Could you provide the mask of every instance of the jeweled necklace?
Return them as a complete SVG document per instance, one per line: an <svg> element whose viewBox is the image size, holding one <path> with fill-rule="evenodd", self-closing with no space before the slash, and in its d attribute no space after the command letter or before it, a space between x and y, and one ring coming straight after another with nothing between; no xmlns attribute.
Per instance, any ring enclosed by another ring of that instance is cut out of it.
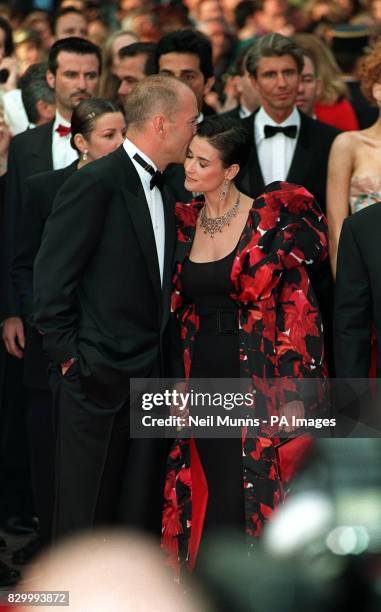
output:
<svg viewBox="0 0 381 612"><path fill-rule="evenodd" d="M214 234L222 232L225 227L230 225L231 220L237 215L238 209L240 205L240 193L238 193L237 199L235 203L232 208L228 210L225 214L217 218L207 217L206 213L205 204L202 208L200 214L200 225L204 232L204 234L208 234L212 238L214 238Z"/></svg>

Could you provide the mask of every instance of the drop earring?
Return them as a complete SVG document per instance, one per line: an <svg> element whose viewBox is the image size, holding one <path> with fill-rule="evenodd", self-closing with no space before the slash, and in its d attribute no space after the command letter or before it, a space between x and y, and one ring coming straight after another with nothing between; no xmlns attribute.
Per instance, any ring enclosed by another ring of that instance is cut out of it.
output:
<svg viewBox="0 0 381 612"><path fill-rule="evenodd" d="M226 179L225 178L223 185L222 190L220 194L219 199L221 201L225 200L230 186L230 181Z"/></svg>
<svg viewBox="0 0 381 612"><path fill-rule="evenodd" d="M88 156L88 152L86 149L83 153L82 158L83 161L87 161Z"/></svg>

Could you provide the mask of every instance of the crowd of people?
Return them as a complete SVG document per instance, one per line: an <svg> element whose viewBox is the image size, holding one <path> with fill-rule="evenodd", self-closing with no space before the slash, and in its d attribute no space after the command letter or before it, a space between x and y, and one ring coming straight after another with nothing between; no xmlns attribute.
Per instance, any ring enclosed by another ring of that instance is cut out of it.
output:
<svg viewBox="0 0 381 612"><path fill-rule="evenodd" d="M0 3L0 164L1 238L0 315L3 345L0 356L0 487L8 501L0 503L0 521L6 529L25 530L36 516L39 524L27 545L14 553L14 563L22 565L63 537L99 526L124 525L161 538L162 549L178 573L196 568L205 548L217 532L231 530L245 549L254 547L265 525L288 492L289 483L280 464L279 437L266 430L220 439L179 437L133 438L130 429L130 380L135 378L250 379L266 398L251 411L303 417L306 411L294 379L367 378L380 372L381 355L377 347L379 286L378 248L381 189L381 118L381 81L380 2L313 0L292 5L285 0L189 0L160 3L147 0L32 2ZM17 583L21 574L0 561L0 587ZM288 380L281 400L271 392L269 380ZM312 442L304 439L288 451L303 454Z"/></svg>

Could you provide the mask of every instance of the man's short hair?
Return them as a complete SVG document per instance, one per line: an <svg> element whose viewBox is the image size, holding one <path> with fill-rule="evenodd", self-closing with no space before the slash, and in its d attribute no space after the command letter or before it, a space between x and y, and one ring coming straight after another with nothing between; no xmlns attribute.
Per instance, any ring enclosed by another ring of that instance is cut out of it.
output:
<svg viewBox="0 0 381 612"><path fill-rule="evenodd" d="M54 74L56 74L58 63L58 54L63 51L82 55L86 55L90 54L94 55L98 58L99 66L99 74L101 73L102 61L101 51L99 47L91 42L82 38L76 37L68 37L68 38L57 40L50 49L48 60L48 69Z"/></svg>
<svg viewBox="0 0 381 612"><path fill-rule="evenodd" d="M128 126L137 125L142 125L157 113L163 114L167 117L173 116L177 111L180 105L179 96L179 91L181 87L188 87L186 85L174 77L155 74L147 77L137 83L133 90L126 99L125 106L126 121Z"/></svg>
<svg viewBox="0 0 381 612"><path fill-rule="evenodd" d="M176 31L168 33L161 38L158 43L155 55L155 59L156 71L159 72L159 60L161 56L171 52L180 53L188 53L198 56L199 60L200 69L206 80L210 78L214 75L211 44L208 38L200 32L189 29L181 29Z"/></svg>
<svg viewBox="0 0 381 612"><path fill-rule="evenodd" d="M259 60L265 57L281 57L289 54L295 61L299 74L303 69L304 62L303 53L293 40L287 37L277 33L270 33L258 38L251 47L246 60L246 67L250 75L255 77L257 73L257 68Z"/></svg>
<svg viewBox="0 0 381 612"><path fill-rule="evenodd" d="M146 60L144 68L144 74L147 76L152 75L156 73L154 59L155 52L157 47L156 43L140 42L136 42L121 48L118 53L119 59L122 60L125 58L136 57L140 55L146 55Z"/></svg>
<svg viewBox="0 0 381 612"><path fill-rule="evenodd" d="M46 79L47 63L38 63L29 66L19 80L19 85L21 92L22 101L28 118L29 123L37 124L39 118L39 114L37 108L37 102L41 100L49 104L55 104L55 96L54 92L49 86Z"/></svg>

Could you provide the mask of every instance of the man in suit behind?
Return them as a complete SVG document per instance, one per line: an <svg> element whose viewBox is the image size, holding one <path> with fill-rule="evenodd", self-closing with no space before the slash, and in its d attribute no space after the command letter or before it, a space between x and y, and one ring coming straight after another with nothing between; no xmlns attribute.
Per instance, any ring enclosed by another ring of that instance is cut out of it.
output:
<svg viewBox="0 0 381 612"><path fill-rule="evenodd" d="M97 93L101 68L101 54L99 48L91 42L73 37L57 41L50 49L48 62L47 81L55 93L56 105L56 114L54 120L32 130L28 130L17 136L11 141L8 158L8 171L6 176L4 225L5 259L2 263L3 277L8 286L8 299L0 314L0 319L5 320L3 330L3 338L8 352L19 359L23 357L24 331L18 300L10 280L10 265L15 252L16 232L26 194L26 179L34 174L66 167L77 158L77 154L70 145L70 120L73 109L82 100L93 96Z"/></svg>
<svg viewBox="0 0 381 612"><path fill-rule="evenodd" d="M127 468L125 520L130 524L159 531L164 453L164 442L159 440L129 440L129 378L159 376L163 371L163 336L169 316L170 280L175 234L173 207L174 201L167 188L160 190L154 181L169 163L182 163L194 132L198 113L196 98L188 86L170 77L152 76L138 83L126 102L128 129L126 141L116 152L82 169L71 177L57 196L51 216L48 220L35 267L35 310L36 324L43 334L43 343L53 365L52 376L57 412L58 428L56 534L61 535L102 522L110 523L115 519L122 495L124 473Z"/></svg>
<svg viewBox="0 0 381 612"><path fill-rule="evenodd" d="M255 197L262 193L266 185L274 181L286 181L304 186L313 194L323 211L325 211L328 155L333 141L339 132L334 128L308 117L297 109L296 101L303 64L303 53L292 40L279 34L272 33L261 37L252 45L247 60L247 67L261 100L261 107L257 112L242 121L251 136L251 152L248 163L240 172L237 184L242 191L250 196ZM333 368L331 355L332 343L332 330L333 291L331 270L328 261L310 273L312 282L324 321L326 350L331 372Z"/></svg>
<svg viewBox="0 0 381 612"><path fill-rule="evenodd" d="M248 54L250 50L250 46L246 46L240 52L236 61L234 69L234 76L232 77L237 98L238 104L234 109L222 113L222 116L229 118L243 119L251 115L260 105L260 101L254 85L247 70L246 61Z"/></svg>

